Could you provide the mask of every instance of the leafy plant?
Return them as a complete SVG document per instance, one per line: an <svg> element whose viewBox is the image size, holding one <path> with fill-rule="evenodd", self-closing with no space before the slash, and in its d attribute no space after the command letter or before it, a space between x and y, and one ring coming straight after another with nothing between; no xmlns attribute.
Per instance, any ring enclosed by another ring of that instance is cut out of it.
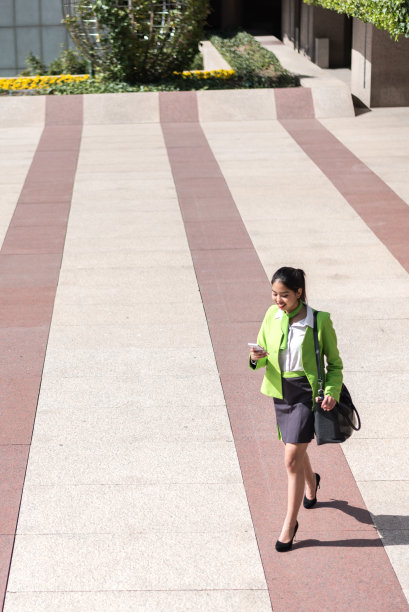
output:
<svg viewBox="0 0 409 612"><path fill-rule="evenodd" d="M190 65L191 66L185 66L185 69L196 70L203 70L204 65L203 64L203 57L200 51L198 52L197 52L192 61Z"/></svg>
<svg viewBox="0 0 409 612"><path fill-rule="evenodd" d="M60 55L50 63L49 67L31 52L29 54L25 61L27 68L20 73L21 76L51 75L66 74L84 74L88 72L89 67L87 61L79 55L78 51L71 49L62 49Z"/></svg>
<svg viewBox="0 0 409 612"><path fill-rule="evenodd" d="M236 80L240 83L242 87L280 87L299 86L299 78L283 68L275 55L263 47L249 34L243 31L240 31L225 35L214 35L210 37L210 40L236 72Z"/></svg>
<svg viewBox="0 0 409 612"><path fill-rule="evenodd" d="M63 49L58 57L49 64L48 74L52 75L61 74L83 74L89 71L89 67L88 62L83 58L79 54L76 50L70 49Z"/></svg>
<svg viewBox="0 0 409 612"><path fill-rule="evenodd" d="M139 82L154 82L170 76L173 71L181 71L190 65L198 51L198 44L204 35L203 29L208 10L208 0L119 0L115 2L104 0L72 0L65 2L67 14L64 20L79 50L108 80L125 82L132 84Z"/></svg>
<svg viewBox="0 0 409 612"><path fill-rule="evenodd" d="M312 4L336 11L372 24L378 28L386 30L396 39L401 35L409 38L409 0L303 0L308 4Z"/></svg>
<svg viewBox="0 0 409 612"><path fill-rule="evenodd" d="M30 51L30 52L25 61L27 68L22 71L21 74L22 76L39 75L47 73L47 68L45 64L36 56Z"/></svg>

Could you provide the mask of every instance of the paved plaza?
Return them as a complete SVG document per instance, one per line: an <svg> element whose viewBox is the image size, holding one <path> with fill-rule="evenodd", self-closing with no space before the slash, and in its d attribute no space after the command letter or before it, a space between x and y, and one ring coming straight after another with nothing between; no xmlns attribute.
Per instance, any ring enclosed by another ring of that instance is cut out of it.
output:
<svg viewBox="0 0 409 612"><path fill-rule="evenodd" d="M0 305L1 319L0 489L0 580L6 612L109 611L297 612L303 610L393 612L408 610L409 586L409 417L409 108L377 109L355 116L350 98L343 93L334 100L335 83L330 79L323 86L281 90L180 92L0 98ZM247 342L254 341L270 298L269 277L282 264L305 269L309 304L332 315L344 364L344 378L361 413L363 428L342 446L311 446L312 465L322 478L317 507L300 511L297 541L290 553L278 555L274 549L286 508L286 480L282 445L277 439L272 401L259 393L262 373L249 370Z"/></svg>

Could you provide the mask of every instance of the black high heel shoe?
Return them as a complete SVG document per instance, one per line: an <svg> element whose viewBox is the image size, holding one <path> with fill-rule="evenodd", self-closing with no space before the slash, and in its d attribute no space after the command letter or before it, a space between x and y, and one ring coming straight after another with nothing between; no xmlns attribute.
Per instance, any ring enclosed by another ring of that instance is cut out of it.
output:
<svg viewBox="0 0 409 612"><path fill-rule="evenodd" d="M297 532L298 528L298 522L297 520L294 530L293 536L289 542L285 543L281 542L282 541L277 540L275 546L276 551L281 552L285 552L291 550L293 543L293 541Z"/></svg>
<svg viewBox="0 0 409 612"><path fill-rule="evenodd" d="M316 481L316 486L315 495L313 499L308 499L305 495L303 501L303 506L308 509L312 508L317 502L317 498L316 496L318 488L320 488L320 482L321 478L319 474L315 473Z"/></svg>

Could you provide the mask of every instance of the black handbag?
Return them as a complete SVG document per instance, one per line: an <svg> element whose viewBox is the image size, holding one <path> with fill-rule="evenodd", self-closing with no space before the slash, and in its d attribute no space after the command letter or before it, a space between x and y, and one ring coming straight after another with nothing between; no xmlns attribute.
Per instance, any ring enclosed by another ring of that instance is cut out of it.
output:
<svg viewBox="0 0 409 612"><path fill-rule="evenodd" d="M341 443L348 439L352 434L354 430L357 431L361 428L361 421L357 410L354 405L347 387L343 384L341 390L339 401L331 411L322 410L321 403L324 398L323 379L318 338L317 319L318 311L314 311L314 327L313 327L315 351L318 374L319 389L318 393L319 401L315 403L314 414L314 426L317 444L318 445L329 443Z"/></svg>

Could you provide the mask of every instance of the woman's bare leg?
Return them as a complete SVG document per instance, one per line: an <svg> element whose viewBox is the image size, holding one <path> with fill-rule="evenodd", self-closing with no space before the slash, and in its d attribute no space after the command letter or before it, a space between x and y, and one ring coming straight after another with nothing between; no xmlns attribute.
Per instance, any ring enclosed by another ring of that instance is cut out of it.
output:
<svg viewBox="0 0 409 612"><path fill-rule="evenodd" d="M298 513L304 494L305 483L304 468L304 460L308 445L308 443L293 444L287 443L285 446L285 465L287 470L288 480L288 501L287 512L282 530L279 539L283 543L290 541L293 535Z"/></svg>
<svg viewBox="0 0 409 612"><path fill-rule="evenodd" d="M305 487L305 494L308 499L312 499L315 497L316 483L316 479L314 471L312 469L307 451L304 456L304 465Z"/></svg>

